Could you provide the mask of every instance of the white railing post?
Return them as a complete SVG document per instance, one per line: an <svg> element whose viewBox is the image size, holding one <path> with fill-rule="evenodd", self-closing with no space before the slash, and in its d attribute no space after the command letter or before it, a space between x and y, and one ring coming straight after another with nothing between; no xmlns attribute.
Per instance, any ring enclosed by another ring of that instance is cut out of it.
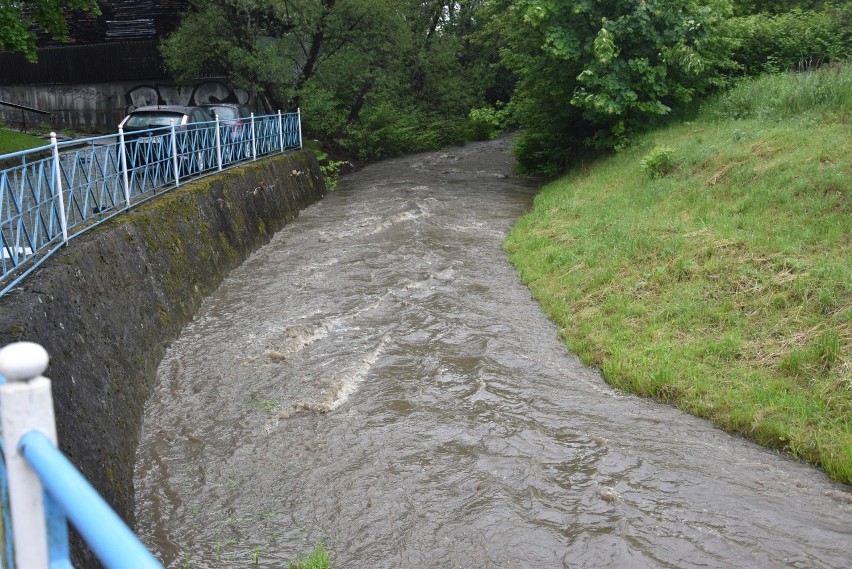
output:
<svg viewBox="0 0 852 569"><path fill-rule="evenodd" d="M63 242L67 245L68 239L67 224L62 185L57 139L55 132L51 132L50 135L51 147L52 145L54 184L57 197L58 196L60 212L59 218L61 229L63 236Z"/></svg>
<svg viewBox="0 0 852 569"><path fill-rule="evenodd" d="M280 147L282 154L284 151L284 137L283 122L282 113L279 108L278 113L279 137Z"/></svg>
<svg viewBox="0 0 852 569"><path fill-rule="evenodd" d="M255 161L257 156L256 151L256 144L255 121L255 117L253 111L250 116L251 116L251 128L252 150L252 157Z"/></svg>
<svg viewBox="0 0 852 569"><path fill-rule="evenodd" d="M175 126L173 118L170 120L171 130L171 142L173 158L172 162L173 164L173 171L175 182L175 186L178 187L180 183L179 180L178 161L177 147Z"/></svg>
<svg viewBox="0 0 852 569"><path fill-rule="evenodd" d="M49 567L48 533L45 518L44 492L39 478L25 460L19 449L19 440L28 432L39 431L48 437L55 445L57 441L50 380L41 375L47 368L49 357L43 346L30 342L20 342L4 347L0 352L0 372L8 382L0 386L0 414L8 479L10 511L14 536L15 562L18 568Z"/></svg>
<svg viewBox="0 0 852 569"><path fill-rule="evenodd" d="M297 108L297 120L298 124L299 140L299 149L303 149L302 142L302 130L301 119L300 108Z"/></svg>
<svg viewBox="0 0 852 569"><path fill-rule="evenodd" d="M215 117L215 125L216 131L215 140L217 155L217 159L218 171L222 171L223 168L222 163L222 150L221 145L220 126L220 122L219 117L217 114Z"/></svg>
<svg viewBox="0 0 852 569"><path fill-rule="evenodd" d="M123 185L125 198L126 208L130 209L130 191L127 168L126 149L123 127L119 125L118 130L119 134L120 152Z"/></svg>

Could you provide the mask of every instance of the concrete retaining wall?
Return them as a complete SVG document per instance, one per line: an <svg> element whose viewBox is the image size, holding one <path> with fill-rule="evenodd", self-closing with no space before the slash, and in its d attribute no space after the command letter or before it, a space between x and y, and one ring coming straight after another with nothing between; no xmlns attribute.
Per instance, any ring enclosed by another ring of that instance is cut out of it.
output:
<svg viewBox="0 0 852 569"><path fill-rule="evenodd" d="M71 242L10 293L0 299L0 346L23 340L41 343L52 357L46 376L52 379L60 448L132 528L134 520L133 467L144 404L152 389L157 368L166 348L197 311L202 299L215 288L230 271L308 205L321 198L326 190L315 156L305 151L270 158L186 185L133 210ZM96 566L89 553L77 543L74 566Z"/></svg>
<svg viewBox="0 0 852 569"><path fill-rule="evenodd" d="M181 84L165 81L136 81L78 84L0 86L0 100L49 112L51 117L0 106L0 119L17 126L24 120L29 130L35 129L40 123L45 123L44 128L69 129L97 132L114 133L120 121L134 108L149 105L197 105L224 101L246 104L254 104L248 92L230 86L225 80L207 79L188 84ZM258 114L264 114L264 109L258 109Z"/></svg>

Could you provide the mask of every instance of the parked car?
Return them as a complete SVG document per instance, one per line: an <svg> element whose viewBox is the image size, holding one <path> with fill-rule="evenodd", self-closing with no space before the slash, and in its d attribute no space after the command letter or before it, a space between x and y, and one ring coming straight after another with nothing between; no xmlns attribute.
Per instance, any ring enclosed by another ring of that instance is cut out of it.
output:
<svg viewBox="0 0 852 569"><path fill-rule="evenodd" d="M250 139L251 135L249 126L253 109L247 105L227 103L217 103L215 104L204 104L203 107L211 111L219 118L220 122L228 127L223 134L222 144L225 148L225 152L230 158L239 160L250 157L252 152Z"/></svg>
<svg viewBox="0 0 852 569"><path fill-rule="evenodd" d="M203 161L199 152L195 162L197 163L194 168L190 168L191 161L186 158L194 145L189 133L193 130L209 126L216 119L208 109L198 106L157 105L159 106L145 106L135 109L122 120L119 126L123 128L131 165L135 167L156 162L164 162L171 157L171 146L169 141L170 131L163 128L174 124L180 135L178 139L178 153L182 175L203 169Z"/></svg>
<svg viewBox="0 0 852 569"><path fill-rule="evenodd" d="M250 121L251 114L255 111L247 105L227 103L217 103L215 104L205 104L201 106L215 114L223 123L228 124L234 127Z"/></svg>

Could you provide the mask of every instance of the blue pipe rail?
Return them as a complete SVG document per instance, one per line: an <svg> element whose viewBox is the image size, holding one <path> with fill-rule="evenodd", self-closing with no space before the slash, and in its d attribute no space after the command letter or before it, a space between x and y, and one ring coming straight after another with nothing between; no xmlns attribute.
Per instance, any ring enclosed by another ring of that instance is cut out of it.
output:
<svg viewBox="0 0 852 569"><path fill-rule="evenodd" d="M31 431L21 438L19 450L39 477L45 489L56 502L102 564L109 569L120 569L132 566L136 569L162 569L162 566L70 462L52 443L44 434L38 431Z"/></svg>
<svg viewBox="0 0 852 569"><path fill-rule="evenodd" d="M56 446L56 433L50 380L41 375L47 368L49 356L42 346L31 342L19 342L0 348L0 511L0 533L4 537L0 554L0 567L7 569L72 569L67 527L69 520L106 569L164 569L155 558Z"/></svg>
<svg viewBox="0 0 852 569"><path fill-rule="evenodd" d="M164 127L133 133L133 140L125 140L124 132L58 143L53 135L50 145L0 156L0 166L14 164L0 171L0 296L6 294L70 239L129 209L176 187L184 180L220 171L233 165L277 152L300 149L302 145L300 112L279 114L254 117L247 123L236 125L218 121L192 124L192 128Z"/></svg>

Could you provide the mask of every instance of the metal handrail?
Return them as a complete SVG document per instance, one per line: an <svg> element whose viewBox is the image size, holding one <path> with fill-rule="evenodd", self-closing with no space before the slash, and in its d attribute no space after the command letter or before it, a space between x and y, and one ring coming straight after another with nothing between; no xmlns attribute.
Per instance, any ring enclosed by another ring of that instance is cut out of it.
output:
<svg viewBox="0 0 852 569"><path fill-rule="evenodd" d="M0 424L2 428L2 453L0 463L0 486L3 515L0 522L6 539L1 565L10 569L71 569L67 529L68 520L74 526L98 559L108 569L122 569L128 567L143 569L163 569L161 565L80 473L57 448L50 380L41 375L47 368L48 354L40 345L29 342L20 342L4 347L0 352L0 384Z"/></svg>
<svg viewBox="0 0 852 569"><path fill-rule="evenodd" d="M97 558L108 568L127 567L129 559L136 569L159 568L163 567L70 462L51 442L44 434L38 431L30 431L21 438L19 445L20 452L38 475L44 488L59 505L64 513L86 542Z"/></svg>
<svg viewBox="0 0 852 569"><path fill-rule="evenodd" d="M272 153L300 149L302 145L300 112L281 114L252 116L250 121L239 125L219 120L132 132L133 140L120 128L116 134L59 142L52 132L50 145L0 156L0 164L15 164L0 171L0 297L16 286L48 257L74 237L123 212L181 184L185 180L220 171L226 167Z"/></svg>

